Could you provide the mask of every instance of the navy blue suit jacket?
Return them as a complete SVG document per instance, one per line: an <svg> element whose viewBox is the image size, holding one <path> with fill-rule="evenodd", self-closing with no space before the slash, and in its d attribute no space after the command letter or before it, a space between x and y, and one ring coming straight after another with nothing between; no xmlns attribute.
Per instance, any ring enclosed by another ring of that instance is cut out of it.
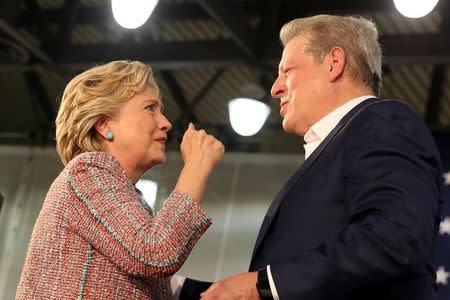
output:
<svg viewBox="0 0 450 300"><path fill-rule="evenodd" d="M435 274L433 262L433 251L439 225L442 183L439 154L428 128L421 119L404 104L393 100L369 99L358 105L348 113L288 181L274 200L265 217L256 242L249 270L254 271L269 265L281 300L294 299L320 300L333 299L415 300L434 299L435 291Z"/></svg>

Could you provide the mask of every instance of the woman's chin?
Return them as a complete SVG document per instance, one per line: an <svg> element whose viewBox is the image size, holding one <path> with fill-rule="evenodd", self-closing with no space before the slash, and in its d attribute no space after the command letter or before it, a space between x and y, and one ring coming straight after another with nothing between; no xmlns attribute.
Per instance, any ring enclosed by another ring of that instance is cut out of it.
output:
<svg viewBox="0 0 450 300"><path fill-rule="evenodd" d="M151 162L152 166L164 164L166 160L166 158L164 154L162 157L155 159Z"/></svg>

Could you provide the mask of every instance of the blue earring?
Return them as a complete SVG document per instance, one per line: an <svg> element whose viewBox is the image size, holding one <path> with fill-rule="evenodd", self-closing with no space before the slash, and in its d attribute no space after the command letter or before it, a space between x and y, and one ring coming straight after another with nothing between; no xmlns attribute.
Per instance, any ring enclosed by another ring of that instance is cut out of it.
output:
<svg viewBox="0 0 450 300"><path fill-rule="evenodd" d="M110 141L112 141L114 137L113 133L110 129L108 132L107 130L106 138Z"/></svg>

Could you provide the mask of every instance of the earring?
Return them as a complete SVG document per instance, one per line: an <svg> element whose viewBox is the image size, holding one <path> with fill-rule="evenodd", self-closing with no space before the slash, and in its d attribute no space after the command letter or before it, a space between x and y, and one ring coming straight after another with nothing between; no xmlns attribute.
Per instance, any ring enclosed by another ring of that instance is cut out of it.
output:
<svg viewBox="0 0 450 300"><path fill-rule="evenodd" d="M110 141L112 141L114 137L113 132L110 130L108 130L106 136L106 138Z"/></svg>

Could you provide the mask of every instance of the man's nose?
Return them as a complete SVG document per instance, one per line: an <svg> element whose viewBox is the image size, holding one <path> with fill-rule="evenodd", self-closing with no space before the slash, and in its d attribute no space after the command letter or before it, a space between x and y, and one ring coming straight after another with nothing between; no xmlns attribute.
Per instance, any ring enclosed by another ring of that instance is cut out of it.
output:
<svg viewBox="0 0 450 300"><path fill-rule="evenodd" d="M271 94L273 98L280 98L284 97L285 94L287 89L284 81L281 77L279 75L273 84L271 90Z"/></svg>

